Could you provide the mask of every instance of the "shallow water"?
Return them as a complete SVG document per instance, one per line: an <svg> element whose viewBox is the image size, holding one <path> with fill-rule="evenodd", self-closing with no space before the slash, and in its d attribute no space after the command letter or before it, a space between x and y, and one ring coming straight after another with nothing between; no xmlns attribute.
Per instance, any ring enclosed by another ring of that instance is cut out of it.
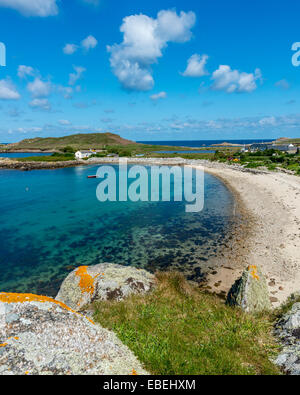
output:
<svg viewBox="0 0 300 395"><path fill-rule="evenodd" d="M19 153L1 153L0 151L0 157L9 158L21 158L30 157L45 156L49 156L53 154L51 153L23 153L17 152Z"/></svg>
<svg viewBox="0 0 300 395"><path fill-rule="evenodd" d="M183 272L189 279L200 280L207 266L215 256L221 244L225 242L231 230L234 201L232 195L221 181L211 175L205 174L205 202L204 211L197 213L185 213L185 202L112 202L100 203L96 198L96 188L99 183L98 179L87 179L87 175L96 174L98 166L80 167L24 172L13 170L0 170L0 197L1 211L0 234L0 291L40 293L52 296L56 294L62 281L71 270L78 265L91 265L103 262L111 262L145 268L152 271L173 268Z"/></svg>

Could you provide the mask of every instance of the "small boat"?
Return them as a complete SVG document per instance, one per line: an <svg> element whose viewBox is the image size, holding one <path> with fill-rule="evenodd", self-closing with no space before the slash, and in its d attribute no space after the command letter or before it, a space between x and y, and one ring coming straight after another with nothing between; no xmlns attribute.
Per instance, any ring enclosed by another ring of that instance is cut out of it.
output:
<svg viewBox="0 0 300 395"><path fill-rule="evenodd" d="M97 176L95 175L90 175L92 176L88 176L86 177L90 179L97 178Z"/></svg>

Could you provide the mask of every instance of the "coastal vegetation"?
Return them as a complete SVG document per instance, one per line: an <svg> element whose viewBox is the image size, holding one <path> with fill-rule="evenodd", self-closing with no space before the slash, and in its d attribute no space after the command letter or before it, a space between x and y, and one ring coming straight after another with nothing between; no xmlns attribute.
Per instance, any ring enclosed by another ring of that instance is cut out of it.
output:
<svg viewBox="0 0 300 395"><path fill-rule="evenodd" d="M40 138L26 139L14 144L5 147L5 149L10 150L16 150L20 151L25 150L31 150L58 151L67 147L72 147L74 151L81 149L101 149L107 145L111 145L118 144L126 145L132 143L131 141L124 139L117 135L112 133L95 133L91 134L78 134L55 138L54 137L44 138Z"/></svg>
<svg viewBox="0 0 300 395"><path fill-rule="evenodd" d="M80 134L56 138L43 138L27 139L15 144L3 146L4 152L22 152L27 151L33 153L32 157L22 158L15 159L20 162L56 162L71 161L75 160L75 151L82 150L92 149L96 151L91 157L99 158L108 156L113 154L120 157L173 158L178 157L191 160L203 159L231 164L235 163L247 168L253 168L264 167L270 170L276 170L279 168L287 169L300 176L300 160L299 147L296 153L289 153L273 149L254 152L244 152L240 146L232 144L220 144L217 146L208 148L213 152L207 152L207 148L189 148L190 153L182 152L187 150L187 147L173 147L138 143L124 139L115 134L109 133L97 133L93 134ZM296 147L300 145L300 139L279 139L275 142L275 146L283 141L287 144L293 143ZM34 156L34 152L47 152L53 152L52 156ZM168 150L171 152L159 152Z"/></svg>
<svg viewBox="0 0 300 395"><path fill-rule="evenodd" d="M107 301L94 303L94 320L104 327L114 331L125 345L131 349L149 372L156 375L199 374L245 375L262 374L268 374L275 375L280 373L270 359L277 351L275 339L272 334L272 318L266 313L255 315L245 313L238 309L226 306L224 300L188 283L181 274L173 273L158 273L157 278L157 288L151 293L144 295L133 295L121 302Z"/></svg>
<svg viewBox="0 0 300 395"><path fill-rule="evenodd" d="M87 150L91 149L96 150L104 150L109 153L114 153L118 154L124 152L130 156L136 154L142 154L168 148L173 149L184 150L184 147L171 147L143 144L124 139L118 135L111 133L90 133L88 134L79 134L55 138L42 138L26 139L16 143L3 146L0 148L6 152L14 152L16 151L21 152L27 151L38 152L42 151L65 152L70 152L74 153L78 150Z"/></svg>
<svg viewBox="0 0 300 395"><path fill-rule="evenodd" d="M274 170L278 167L293 171L300 176L300 156L299 151L294 154L283 152L272 149L268 150L249 153L238 153L234 154L234 157L238 158L240 163L241 164L248 168L254 168L264 166L268 168L268 170Z"/></svg>
<svg viewBox="0 0 300 395"><path fill-rule="evenodd" d="M15 159L19 162L51 162L70 161L75 160L75 158L74 153L68 152L56 152L49 156L34 156L34 153L32 157L18 158Z"/></svg>

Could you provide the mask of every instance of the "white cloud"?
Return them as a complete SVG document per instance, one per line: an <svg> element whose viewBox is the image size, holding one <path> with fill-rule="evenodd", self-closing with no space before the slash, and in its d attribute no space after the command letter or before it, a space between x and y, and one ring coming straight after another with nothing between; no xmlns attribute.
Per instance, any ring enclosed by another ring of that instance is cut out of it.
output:
<svg viewBox="0 0 300 395"><path fill-rule="evenodd" d="M77 81L81 78L82 74L87 70L83 67L79 66L73 66L75 73L70 73L69 76L69 85L75 85Z"/></svg>
<svg viewBox="0 0 300 395"><path fill-rule="evenodd" d="M96 38L94 36L90 35L81 41L80 45L69 43L64 46L63 50L64 54L69 55L71 55L75 53L80 47L84 49L85 51L89 51L90 49L94 49L98 44L98 42Z"/></svg>
<svg viewBox="0 0 300 395"><path fill-rule="evenodd" d="M85 38L85 39L81 41L81 46L87 51L96 47L98 43L97 39L94 36L90 35L89 36Z"/></svg>
<svg viewBox="0 0 300 395"><path fill-rule="evenodd" d="M154 19L142 14L129 16L124 18L120 30L123 34L123 43L111 46L107 46L107 50L111 53L110 59L110 63L114 73L119 80L123 88L130 90L144 91L149 90L153 87L154 81L152 76L151 65L157 62L158 58L162 57L162 50L167 46L168 42L176 42L180 43L188 41L192 37L191 28L195 25L196 15L192 12L181 12L178 16L175 11L159 11L156 19Z"/></svg>
<svg viewBox="0 0 300 395"><path fill-rule="evenodd" d="M65 99L68 99L72 98L73 90L73 88L71 87L67 87L59 85L58 85L57 89L59 93L61 93Z"/></svg>
<svg viewBox="0 0 300 395"><path fill-rule="evenodd" d="M24 65L20 65L18 68L18 77L22 79L26 77L27 76L34 76L35 72L35 71L32 67Z"/></svg>
<svg viewBox="0 0 300 395"><path fill-rule="evenodd" d="M71 125L71 122L68 120L59 120L58 123L62 125Z"/></svg>
<svg viewBox="0 0 300 395"><path fill-rule="evenodd" d="M72 55L73 54L77 51L78 47L76 44L66 44L63 49L64 54L68 55Z"/></svg>
<svg viewBox="0 0 300 395"><path fill-rule="evenodd" d="M6 80L0 80L0 100L17 100L21 97L16 88L13 84L9 79L4 79Z"/></svg>
<svg viewBox="0 0 300 395"><path fill-rule="evenodd" d="M208 74L205 68L206 62L207 64L208 56L206 55L193 54L188 60L186 69L182 74L183 76L188 77L200 77Z"/></svg>
<svg viewBox="0 0 300 395"><path fill-rule="evenodd" d="M37 99L34 99L29 103L30 107L37 109L38 108L43 110L50 111L51 109L51 105L48 99L41 99L35 98Z"/></svg>
<svg viewBox="0 0 300 395"><path fill-rule="evenodd" d="M258 122L260 126L271 126L269 125L275 126L277 123L276 118L273 116L269 116L271 117L267 117L263 118Z"/></svg>
<svg viewBox="0 0 300 395"><path fill-rule="evenodd" d="M38 133L42 131L42 128L38 127L34 127L24 128L20 127L14 130L10 130L11 134L14 132L23 133L23 134L30 133Z"/></svg>
<svg viewBox="0 0 300 395"><path fill-rule="evenodd" d="M223 90L228 93L239 92L239 93L246 92L250 92L254 91L257 87L256 81L262 77L260 69L256 69L254 73L250 73L240 72L237 70L231 70L230 66L226 65L220 65L218 69L213 73L212 78L214 81L212 88L216 90Z"/></svg>
<svg viewBox="0 0 300 395"><path fill-rule="evenodd" d="M45 82L43 81L38 77L34 79L34 81L27 84L27 90L31 93L34 98L38 98L45 97L49 96L49 95L51 91L51 85L49 82Z"/></svg>
<svg viewBox="0 0 300 395"><path fill-rule="evenodd" d="M275 83L275 87L276 86L285 90L288 90L290 88L290 84L287 80L283 79L284 80L281 80Z"/></svg>
<svg viewBox="0 0 300 395"><path fill-rule="evenodd" d="M58 9L57 5L56 0L0 0L0 7L10 8L15 10L26 16L34 16L45 17L54 15L58 14Z"/></svg>
<svg viewBox="0 0 300 395"><path fill-rule="evenodd" d="M158 99L163 99L167 97L167 93L165 92L159 92L161 93L151 95L150 98L155 101L160 100Z"/></svg>

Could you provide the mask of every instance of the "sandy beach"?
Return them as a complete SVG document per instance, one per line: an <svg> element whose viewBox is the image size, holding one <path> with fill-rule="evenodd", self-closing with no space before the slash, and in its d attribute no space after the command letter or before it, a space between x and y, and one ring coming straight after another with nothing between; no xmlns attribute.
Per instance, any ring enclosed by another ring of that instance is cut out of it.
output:
<svg viewBox="0 0 300 395"><path fill-rule="evenodd" d="M244 216L249 216L249 226L247 238L242 240L237 240L238 256L225 256L223 266L217 273L208 277L208 284L215 292L228 291L232 283L241 273L247 264L254 264L260 266L267 279L272 303L275 308L292 293L300 290L300 177L277 172L243 172L238 168L215 163L203 165L206 171L224 180L233 189Z"/></svg>

